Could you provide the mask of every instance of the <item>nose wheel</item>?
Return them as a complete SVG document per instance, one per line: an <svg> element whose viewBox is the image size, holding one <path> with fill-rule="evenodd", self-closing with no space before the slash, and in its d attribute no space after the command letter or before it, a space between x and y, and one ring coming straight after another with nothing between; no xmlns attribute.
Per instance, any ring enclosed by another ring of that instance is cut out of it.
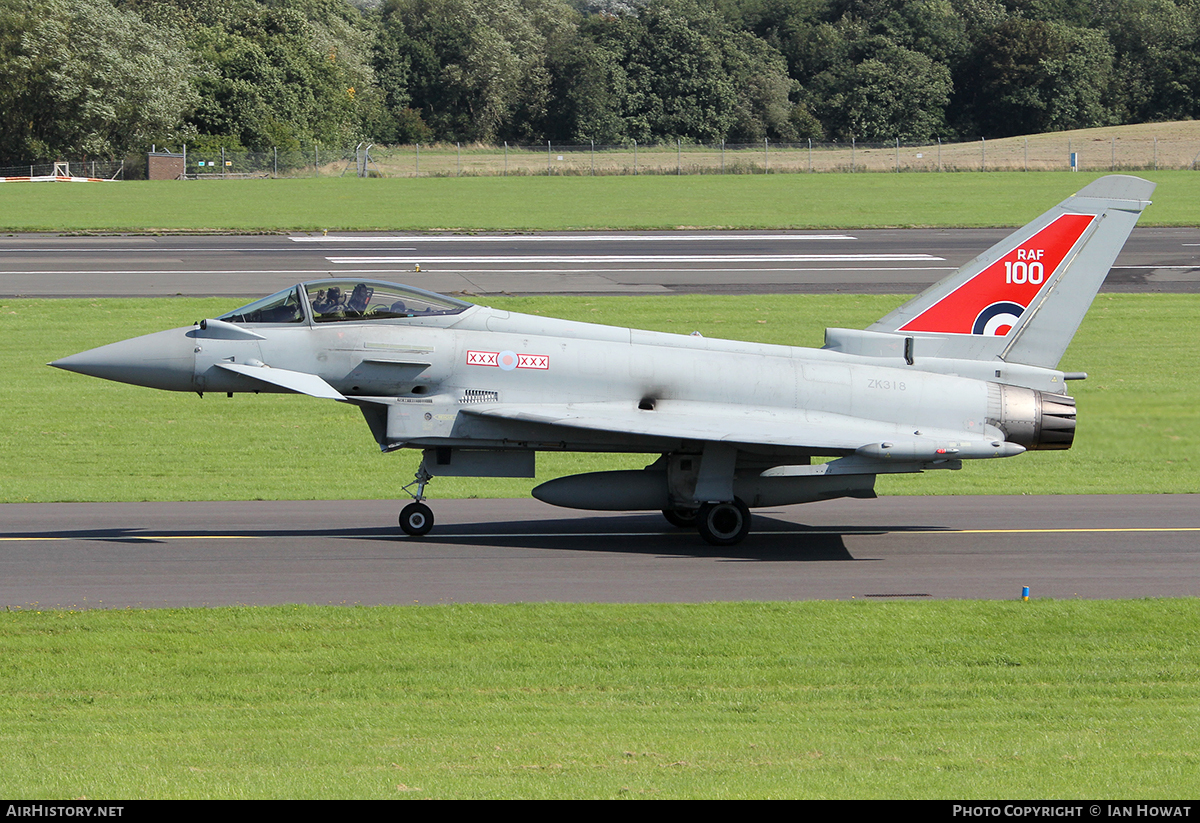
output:
<svg viewBox="0 0 1200 823"><path fill-rule="evenodd" d="M432 478L422 463L418 469L415 481L405 486L404 490L413 497L413 501L404 507L399 516L399 526L407 535L417 537L427 535L434 526L434 516L432 511L424 502L424 488ZM417 488L415 492L409 491L414 484Z"/></svg>
<svg viewBox="0 0 1200 823"><path fill-rule="evenodd" d="M411 536L423 536L429 533L434 524L434 518L432 510L422 502L414 501L403 508L399 516L399 525L404 532Z"/></svg>

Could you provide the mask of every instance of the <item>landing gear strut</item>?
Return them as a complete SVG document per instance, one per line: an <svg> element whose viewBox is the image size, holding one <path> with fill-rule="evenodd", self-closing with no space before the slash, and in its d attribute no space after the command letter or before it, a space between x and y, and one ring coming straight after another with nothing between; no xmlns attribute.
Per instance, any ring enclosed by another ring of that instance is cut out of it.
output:
<svg viewBox="0 0 1200 823"><path fill-rule="evenodd" d="M422 463L417 472L415 481L402 488L413 497L413 502L404 507L399 516L399 525L406 534L417 537L426 535L430 532L434 524L434 518L432 510L425 504L424 488L432 478ZM417 488L415 493L409 490L414 484Z"/></svg>
<svg viewBox="0 0 1200 823"><path fill-rule="evenodd" d="M697 513L696 524L699 532L705 541L715 546L727 546L739 543L750 532L751 520L749 509L740 498L736 498L731 502L706 503L701 505Z"/></svg>

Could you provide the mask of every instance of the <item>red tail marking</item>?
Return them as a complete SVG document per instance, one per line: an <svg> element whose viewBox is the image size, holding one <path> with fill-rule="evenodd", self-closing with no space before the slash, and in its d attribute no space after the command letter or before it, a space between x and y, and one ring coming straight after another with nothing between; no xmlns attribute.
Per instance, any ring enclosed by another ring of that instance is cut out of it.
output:
<svg viewBox="0 0 1200 823"><path fill-rule="evenodd" d="M1013 249L902 327L900 331L964 334L973 334L976 319L988 307L1001 302L1015 304L1024 310L1048 282L1067 254L1095 219L1093 215L1063 214L1032 237ZM1011 326L1002 326L995 332L1002 337L1011 330Z"/></svg>

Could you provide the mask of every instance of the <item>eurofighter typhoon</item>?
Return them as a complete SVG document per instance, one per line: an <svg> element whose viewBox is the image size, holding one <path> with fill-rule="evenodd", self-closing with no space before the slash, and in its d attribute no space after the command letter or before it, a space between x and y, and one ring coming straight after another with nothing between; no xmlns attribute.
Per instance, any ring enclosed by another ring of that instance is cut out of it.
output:
<svg viewBox="0 0 1200 823"><path fill-rule="evenodd" d="M1077 408L1064 383L1087 375L1060 372L1057 365L1155 186L1130 175L1098 179L865 330L827 329L822 349L797 348L628 329L517 314L387 282L339 278L303 283L196 325L126 340L57 360L49 365L87 375L165 390L193 392L289 392L356 405L382 450L420 449L423 456L399 524L408 535L427 535L435 519L425 502L428 483L438 476L534 477L536 453L546 451L660 453L646 469L578 474L540 484L532 495L554 505L593 510L659 510L676 527L694 527L712 545L735 545L751 531L751 509L845 497L872 498L876 475L960 468L965 460L1008 458L1036 449L1068 449L1073 443Z"/></svg>

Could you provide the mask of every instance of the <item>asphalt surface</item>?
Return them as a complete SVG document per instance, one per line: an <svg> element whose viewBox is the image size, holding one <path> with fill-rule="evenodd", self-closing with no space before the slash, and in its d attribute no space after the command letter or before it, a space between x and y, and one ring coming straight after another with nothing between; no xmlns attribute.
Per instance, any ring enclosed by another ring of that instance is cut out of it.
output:
<svg viewBox="0 0 1200 823"><path fill-rule="evenodd" d="M13 504L0 507L0 602L11 608L102 608L304 603L319 604L392 604L470 602L697 602L723 600L1018 598L1026 585L1034 598L1120 598L1200 595L1200 495L1128 496L901 497L838 501L755 511L755 531L738 547L717 550L691 532L672 528L656 513L598 514L559 509L531 500L433 500L438 525L426 538L407 538L394 526L399 503L385 501L329 501L150 504Z"/></svg>
<svg viewBox="0 0 1200 823"><path fill-rule="evenodd" d="M269 294L300 281L339 275L400 282L438 292L470 295L525 294L814 293L914 293L939 280L1011 232L1007 229L778 232L575 233L526 235L148 236L57 237L37 235L0 238L0 296L84 297L185 295L248 298ZM1105 285L1107 291L1200 292L1200 228L1135 229Z"/></svg>
<svg viewBox="0 0 1200 823"><path fill-rule="evenodd" d="M692 533L669 528L658 514L599 514L556 509L532 500L433 501L438 524L431 536L416 541L397 534L397 501L0 505L0 599L7 607L101 607L297 603L507 602L540 600L629 602L835 598L1013 598L1030 585L1034 596L1099 598L1197 595L1200 524L1196 496L1021 497L855 499L756 512L755 533L734 550L715 551ZM441 292L611 294L826 292L910 293L925 288L1009 233L1000 229L467 236L219 237L0 237L0 296L261 296L300 281L338 275L398 281ZM1112 291L1200 292L1200 229L1136 229L1104 287Z"/></svg>

